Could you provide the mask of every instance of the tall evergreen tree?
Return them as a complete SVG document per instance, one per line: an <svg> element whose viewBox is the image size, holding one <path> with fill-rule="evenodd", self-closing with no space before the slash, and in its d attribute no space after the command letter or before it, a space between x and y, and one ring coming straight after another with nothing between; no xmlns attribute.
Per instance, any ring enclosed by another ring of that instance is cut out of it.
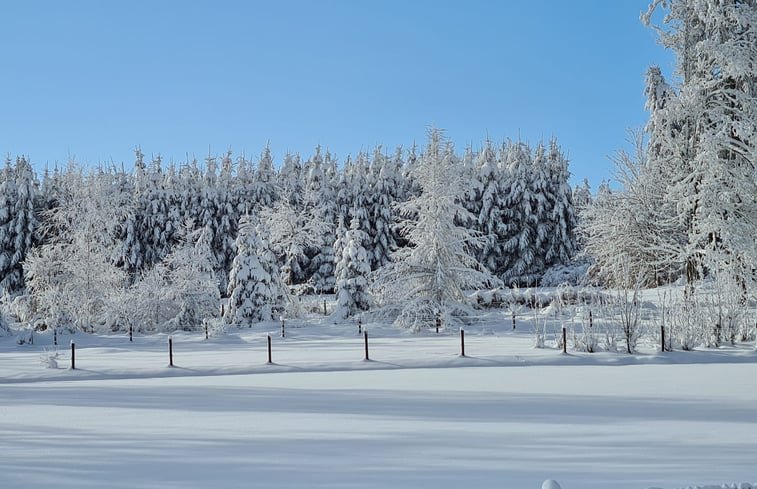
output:
<svg viewBox="0 0 757 489"><path fill-rule="evenodd" d="M370 191L372 195L369 212L372 223L372 233L369 237L370 241L368 245L370 249L369 258L371 270L377 270L390 261L392 251L396 248L395 227L392 204L396 199L394 188L396 181L392 167L388 159L381 152L381 146L377 146L375 150L372 165L373 185Z"/></svg>
<svg viewBox="0 0 757 489"><path fill-rule="evenodd" d="M370 306L368 291L368 276L371 272L369 256L363 244L370 239L368 235L359 228L359 220L353 218L350 229L341 239L341 253L336 264L336 281L335 290L337 298L337 308L334 315L342 319L367 310Z"/></svg>
<svg viewBox="0 0 757 489"><path fill-rule="evenodd" d="M506 183L504 174L497 165L496 154L488 139L484 148L478 155L476 181L477 181L479 204L471 207L478 207L479 211L476 217L476 229L482 233L483 243L478 254L479 261L486 266L491 273L499 274L504 264L504 253L503 244L507 237L506 214L504 188Z"/></svg>
<svg viewBox="0 0 757 489"><path fill-rule="evenodd" d="M17 158L15 168L6 177L10 180L5 185L5 190L9 193L5 197L5 202L0 204L0 234L6 234L0 237L0 293L4 292L12 294L21 291L24 287L23 263L32 248L38 223L34 207L36 184L33 169L24 156ZM1 246L4 240L8 246L5 252L6 264L2 258L3 252ZM3 226L3 206L9 214Z"/></svg>
<svg viewBox="0 0 757 489"><path fill-rule="evenodd" d="M13 268L13 256L15 253L15 246L14 239L15 235L14 224L14 219L15 205L17 194L13 169L11 165L11 160L9 155L5 162L5 167L0 174L0 293L9 293L13 291L7 289L12 286L11 281L11 275Z"/></svg>
<svg viewBox="0 0 757 489"><path fill-rule="evenodd" d="M547 235L545 260L547 266L568 264L576 253L577 246L576 241L576 232L577 220L571 190L569 183L570 173L568 169L568 162L559 147L556 140L551 139L545 168L548 180L547 195L550 209L548 219L551 229Z"/></svg>
<svg viewBox="0 0 757 489"><path fill-rule="evenodd" d="M240 220L236 246L237 254L234 260L228 283L229 306L226 311L224 318L227 323L250 327L254 322L269 321L282 311L284 306L284 292L281 285L276 260L266 240L262 238L255 219L244 215Z"/></svg>
<svg viewBox="0 0 757 489"><path fill-rule="evenodd" d="M407 219L401 226L410 246L398 250L391 264L380 270L374 291L380 305L399 312L395 324L416 330L433 324L439 316L449 323L469 313L464 292L470 288L477 288L497 282L475 258L475 249L481 242L471 231L457 224L456 217L468 213L461 204L465 185L460 166L439 130L430 130L428 147L413 170L413 176L422 192L402 205L403 216Z"/></svg>

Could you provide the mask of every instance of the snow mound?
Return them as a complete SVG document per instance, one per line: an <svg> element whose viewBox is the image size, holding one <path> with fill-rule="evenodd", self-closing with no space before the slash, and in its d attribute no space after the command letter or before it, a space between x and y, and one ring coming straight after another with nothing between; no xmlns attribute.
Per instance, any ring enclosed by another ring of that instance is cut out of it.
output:
<svg viewBox="0 0 757 489"><path fill-rule="evenodd" d="M561 487L557 481L549 479L544 481L541 487L541 489L561 489Z"/></svg>

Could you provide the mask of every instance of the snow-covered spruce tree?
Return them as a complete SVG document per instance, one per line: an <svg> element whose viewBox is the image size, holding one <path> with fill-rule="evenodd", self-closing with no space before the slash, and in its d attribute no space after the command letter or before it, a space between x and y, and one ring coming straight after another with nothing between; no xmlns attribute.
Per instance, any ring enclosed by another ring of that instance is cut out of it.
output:
<svg viewBox="0 0 757 489"><path fill-rule="evenodd" d="M577 251L576 234L577 220L571 190L569 183L570 173L568 169L568 162L559 147L556 140L551 139L546 164L546 170L548 181L547 195L549 210L548 220L551 230L547 233L545 258L547 266L566 265L571 261Z"/></svg>
<svg viewBox="0 0 757 489"><path fill-rule="evenodd" d="M33 170L24 156L17 158L15 167L11 172L8 162L3 173L7 175L0 180L0 187L4 196L0 202L0 293L15 294L20 292L24 288L23 263L33 244L35 234L38 224L34 209L35 191L35 179ZM7 181L3 182L6 177Z"/></svg>
<svg viewBox="0 0 757 489"><path fill-rule="evenodd" d="M143 248L144 240L140 231L144 230L142 223L145 214L146 202L142 194L144 187L145 170L141 152L138 148L132 179L128 179L131 189L125 189L130 195L130 202L125 213L115 229L118 246L117 253L114 259L115 265L127 272L130 281L138 281L145 264L145 260Z"/></svg>
<svg viewBox="0 0 757 489"><path fill-rule="evenodd" d="M456 224L456 216L467 217L461 201L466 183L462 177L460 165L456 163L441 131L432 128L426 151L412 171L412 176L420 187L421 193L400 206L401 213L407 220L403 221L400 228L409 245L393 254L393 262L378 271L372 289L376 301L388 313L397 312L395 324L417 331L435 323L436 318L441 317L447 324L457 322L470 312L464 291L491 285L498 282L475 258L475 250L480 244L480 238L471 231Z"/></svg>
<svg viewBox="0 0 757 489"><path fill-rule="evenodd" d="M391 253L396 246L394 217L392 210L392 203L396 201L396 180L391 162L381 152L381 146L377 146L375 150L371 168L374 179L369 212L373 225L373 235L369 237L371 241L369 245L372 251L370 255L370 262L371 270L376 270L390 261Z"/></svg>
<svg viewBox="0 0 757 489"><path fill-rule="evenodd" d="M142 246L145 266L151 266L165 258L170 249L170 237L167 232L166 225L168 213L168 198L162 184L161 156L159 155L152 160L149 170L145 175L145 187L143 195L144 203L144 214L141 223L140 235L144 238Z"/></svg>
<svg viewBox="0 0 757 489"><path fill-rule="evenodd" d="M308 165L309 169L305 199L305 207L312 213L316 213L322 217L324 227L320 242L313 242L306 250L309 262L308 279L315 293L329 293L333 291L335 281L334 274L334 257L333 244L335 240L334 230L336 219L336 209L335 196L332 192L332 187L326 173L327 168L321 155L321 149L319 145ZM327 164L332 165L331 155Z"/></svg>
<svg viewBox="0 0 757 489"><path fill-rule="evenodd" d="M254 173L253 188L253 201L257 206L270 207L273 203L276 197L275 186L275 178L276 178L269 142L266 146L261 155Z"/></svg>
<svg viewBox="0 0 757 489"><path fill-rule="evenodd" d="M352 177L352 157L348 155L344 163L342 171L340 172L335 186L336 222L338 223L341 221L344 226L349 226L350 213L353 202ZM338 239L339 234L335 235Z"/></svg>
<svg viewBox="0 0 757 489"><path fill-rule="evenodd" d="M281 286L278 267L275 258L266 241L259 233L256 220L249 216L243 216L239 223L239 231L236 242L237 255L234 260L230 274L228 287L229 305L225 313L224 320L239 327L252 327L252 323L271 320L284 309L284 292Z"/></svg>
<svg viewBox="0 0 757 489"><path fill-rule="evenodd" d="M753 239L757 231L757 177L755 172L757 128L757 8L753 1L727 0L656 0L641 18L648 26L653 13L660 8L668 11L661 26L655 26L662 45L674 51L680 85L670 88L659 75L655 93L662 103L650 107L650 166L661 169L659 174L670 176L666 182L666 200L675 203L676 216L686 230L687 240L681 258L685 263L685 274L689 284L700 275L699 270L730 268L743 278L745 292L754 286L757 257Z"/></svg>
<svg viewBox="0 0 757 489"><path fill-rule="evenodd" d="M573 191L573 202L575 210L576 222L575 235L576 233L576 254L579 260L585 260L585 254L583 253L585 245L584 237L581 232L582 218L583 212L593 203L593 199L588 179L584 179L582 185L576 185Z"/></svg>
<svg viewBox="0 0 757 489"><path fill-rule="evenodd" d="M360 151L350 169L352 174L350 178L352 195L352 201L349 213L350 223L352 219L360 219L359 227L371 237L374 235L371 213L374 197L372 192L373 188L374 175L371 173L366 154ZM367 243L367 251L372 255L372 243Z"/></svg>
<svg viewBox="0 0 757 489"><path fill-rule="evenodd" d="M478 259L494 275L503 268L504 249L502 245L507 236L505 200L503 189L506 184L505 176L498 166L495 152L491 145L491 141L487 140L485 146L478 156L476 168L477 172L476 179L480 188L479 212L477 216L477 229L482 233L483 245L478 252Z"/></svg>
<svg viewBox="0 0 757 489"><path fill-rule="evenodd" d="M352 219L350 230L345 232L344 236L340 238L341 244L341 253L336 264L336 281L335 290L337 297L337 308L333 314L337 319L344 319L355 314L369 310L370 305L368 290L368 276L371 272L370 265L370 260L363 244L369 240L369 236L359 228L359 219Z"/></svg>
<svg viewBox="0 0 757 489"><path fill-rule="evenodd" d="M576 212L580 217L580 212L592 203L593 197L592 199L591 187L586 177L581 185L576 185L573 191L573 201Z"/></svg>
<svg viewBox="0 0 757 489"><path fill-rule="evenodd" d="M236 253L234 238L237 234L238 215L233 201L231 192L220 187L217 192L216 209L216 214L215 239L212 244L212 248L215 256L215 272L220 290L225 291L227 287L228 274Z"/></svg>
<svg viewBox="0 0 757 489"><path fill-rule="evenodd" d="M530 148L522 143L510 145L507 151L507 164L510 181L510 187L506 197L507 212L506 217L507 238L503 245L507 261L502 272L502 279L508 284L531 285L536 284L546 268L546 249L547 237L550 231L549 203L547 198L548 177L546 167L546 157L544 147L540 144L532 157Z"/></svg>
<svg viewBox="0 0 757 489"><path fill-rule="evenodd" d="M12 269L12 258L15 252L13 221L15 204L17 196L14 174L11 164L10 155L5 160L5 167L0 173L0 284L6 282L6 277L10 277ZM8 291L4 290L0 290L0 296ZM5 287L0 287L0 289L5 289Z"/></svg>
<svg viewBox="0 0 757 489"><path fill-rule="evenodd" d="M306 186L299 154L293 155L289 153L285 155L284 163L277 176L277 191L279 198L270 209L263 210L268 218L273 214L279 214L282 219L279 223L274 223L269 219L263 224L279 233L285 242L279 243L276 239L272 239L274 250L279 257L280 267L285 283L290 286L303 284L307 280L309 263L305 248L313 241L304 241L297 238L300 229L308 224L306 214L314 209L305 209L305 192Z"/></svg>

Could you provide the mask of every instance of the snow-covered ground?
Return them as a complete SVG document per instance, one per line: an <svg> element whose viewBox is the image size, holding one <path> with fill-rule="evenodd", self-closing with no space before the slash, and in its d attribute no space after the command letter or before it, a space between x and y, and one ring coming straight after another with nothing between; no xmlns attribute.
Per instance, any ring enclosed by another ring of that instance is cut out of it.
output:
<svg viewBox="0 0 757 489"><path fill-rule="evenodd" d="M46 365L53 351L50 333L35 334L35 345L18 345L13 337L0 338L0 488L38 487L185 488L313 487L411 488L539 488L545 479L556 479L564 489L678 487L757 480L757 355L753 345L660 354L651 344L638 355L615 353L563 353L548 341L548 349L534 349L531 328L521 319L515 332L504 312L491 311L486 319L465 333L466 358L461 358L459 332L408 334L386 326L368 324L371 361L364 361L364 343L353 323L333 325L324 320L288 321L284 339L276 322L250 330L230 330L206 341L201 333L180 333L173 336L175 368L169 368L166 335L136 336L131 344L126 336L61 335L56 369ZM266 333L273 335L273 365L267 365ZM76 341L76 370L70 370L70 339Z"/></svg>

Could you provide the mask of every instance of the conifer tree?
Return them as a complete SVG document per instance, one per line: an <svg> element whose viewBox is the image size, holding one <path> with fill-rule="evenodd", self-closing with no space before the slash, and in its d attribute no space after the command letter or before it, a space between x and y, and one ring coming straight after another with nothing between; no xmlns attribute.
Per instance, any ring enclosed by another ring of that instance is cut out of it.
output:
<svg viewBox="0 0 757 489"><path fill-rule="evenodd" d="M32 248L38 223L34 208L35 192L35 180L33 169L24 156L17 158L15 168L7 174L8 181L5 185L5 203L0 202L0 234L6 234L0 237L0 293L5 292L10 294L19 293L24 287L23 263ZM3 260L2 241L6 241L5 256ZM4 218L2 214L6 214L5 225L3 225Z"/></svg>
<svg viewBox="0 0 757 489"><path fill-rule="evenodd" d="M446 322L455 322L469 313L464 292L468 289L481 287L498 282L474 257L480 242L473 232L457 224L456 217L468 213L461 204L465 185L460 166L439 130L430 130L428 147L413 170L413 176L422 192L402 205L404 221L401 228L410 245L398 251L393 258L393 262L379 271L373 289L375 297L385 310L397 312L396 325L417 330L435 323L438 317Z"/></svg>
<svg viewBox="0 0 757 489"><path fill-rule="evenodd" d="M370 241L368 245L370 249L369 257L371 270L377 270L390 261L392 251L396 248L394 216L392 210L392 203L397 201L392 186L396 183L392 166L387 158L381 154L381 146L377 146L374 153L371 172L374 177L374 182L371 190L372 198L369 212L372 223L372 233L369 237Z"/></svg>
<svg viewBox="0 0 757 489"><path fill-rule="evenodd" d="M284 293L279 278L279 272L275 258L266 240L262 238L255 219L249 216L244 216L240 219L236 247L237 253L232 266L228 283L229 306L226 311L224 319L227 323L250 327L254 322L269 321L284 309Z"/></svg>
<svg viewBox="0 0 757 489"><path fill-rule="evenodd" d="M5 160L5 167L0 174L0 294L13 292L6 289L11 286L10 277L13 267L12 263L15 252L15 246L14 239L15 235L14 224L14 219L15 205L17 193L15 183L14 173L11 164L10 155Z"/></svg>
<svg viewBox="0 0 757 489"><path fill-rule="evenodd" d="M476 228L482 234L483 244L478 253L478 259L493 274L499 273L504 263L504 256L503 242L507 237L506 216L504 207L506 204L503 189L505 184L504 177L497 164L496 154L490 140L487 140L485 147L478 155L476 180L478 184L480 197L479 210L476 221Z"/></svg>
<svg viewBox="0 0 757 489"><path fill-rule="evenodd" d="M548 180L547 193L549 212L547 219L551 229L547 232L545 247L545 256L546 266L567 265L576 253L576 230L577 222L571 190L569 183L570 173L568 169L568 161L560 150L556 140L551 139L545 168Z"/></svg>
<svg viewBox="0 0 757 489"><path fill-rule="evenodd" d="M341 319L369 310L368 279L370 272L370 262L367 251L363 245L370 237L359 228L359 220L353 218L350 229L340 239L342 243L340 256L336 265L336 281L335 290L337 297L337 309L334 314Z"/></svg>
<svg viewBox="0 0 757 489"><path fill-rule="evenodd" d="M275 172L269 144L267 144L261 155L254 175L253 196L253 201L257 206L270 207L273 203L276 197L275 186Z"/></svg>
<svg viewBox="0 0 757 489"><path fill-rule="evenodd" d="M318 146L315 154L311 161L306 194L306 205L312 213L319 216L323 223L323 230L320 241L315 243L307 252L309 256L309 280L316 293L331 293L334 289L335 281L333 244L335 240L336 207L335 196L332 189L330 172L333 171L333 164L329 153L325 162L320 153L320 146Z"/></svg>

